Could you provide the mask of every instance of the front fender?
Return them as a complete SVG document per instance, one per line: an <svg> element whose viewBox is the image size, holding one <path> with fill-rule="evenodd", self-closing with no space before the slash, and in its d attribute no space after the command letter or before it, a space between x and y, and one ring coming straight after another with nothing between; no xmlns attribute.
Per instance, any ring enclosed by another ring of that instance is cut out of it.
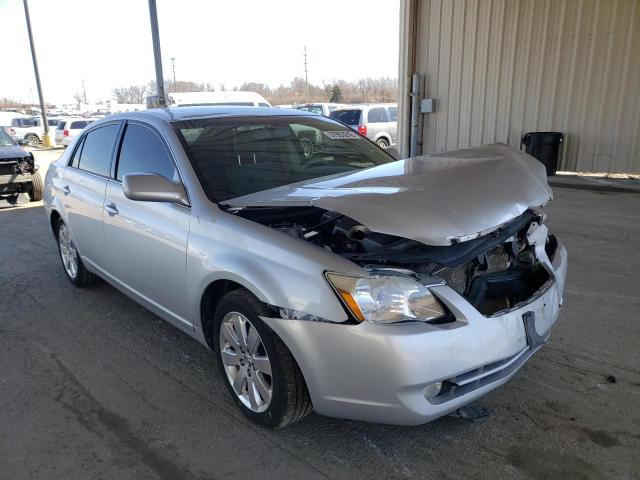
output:
<svg viewBox="0 0 640 480"><path fill-rule="evenodd" d="M343 322L348 318L344 309L324 278L324 271L332 270L356 273L361 268L347 260L312 244L231 214L220 212L213 221L196 217L192 222L187 253L187 271L190 312L190 318L196 325L200 319L200 307L202 296L209 285L216 280L230 280L243 286L264 303L299 311L335 322Z"/></svg>

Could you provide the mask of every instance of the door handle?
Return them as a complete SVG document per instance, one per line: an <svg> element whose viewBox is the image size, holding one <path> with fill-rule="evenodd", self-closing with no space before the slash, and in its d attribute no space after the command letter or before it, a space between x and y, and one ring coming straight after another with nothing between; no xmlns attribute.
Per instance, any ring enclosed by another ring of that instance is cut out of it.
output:
<svg viewBox="0 0 640 480"><path fill-rule="evenodd" d="M64 185L66 186L63 186L63 192L66 196L67 195L70 193L70 187L68 185Z"/></svg>
<svg viewBox="0 0 640 480"><path fill-rule="evenodd" d="M117 215L119 212L115 204L113 204L115 203L105 204L104 209L111 215Z"/></svg>

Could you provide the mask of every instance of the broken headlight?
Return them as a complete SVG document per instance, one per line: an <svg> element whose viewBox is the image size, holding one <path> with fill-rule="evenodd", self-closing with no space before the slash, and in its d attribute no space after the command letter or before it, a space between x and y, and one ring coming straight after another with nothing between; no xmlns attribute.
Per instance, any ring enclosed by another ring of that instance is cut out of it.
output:
<svg viewBox="0 0 640 480"><path fill-rule="evenodd" d="M412 321L428 322L443 317L446 313L444 308L427 287L408 277L393 275L371 276L352 276L329 272L325 275L329 282L350 312L359 322L366 321L378 324L385 324Z"/></svg>

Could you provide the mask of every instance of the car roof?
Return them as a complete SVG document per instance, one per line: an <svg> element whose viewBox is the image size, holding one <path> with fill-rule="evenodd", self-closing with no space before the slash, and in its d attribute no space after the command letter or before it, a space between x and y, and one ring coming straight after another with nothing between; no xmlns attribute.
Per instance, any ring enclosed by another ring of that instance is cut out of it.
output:
<svg viewBox="0 0 640 480"><path fill-rule="evenodd" d="M170 122L189 120L194 119L224 117L256 117L279 116L298 116L302 117L311 116L316 116L312 113L299 110L270 107L240 106L214 105L216 106L195 106L175 107L152 109L134 112L126 112L110 116L105 118L106 120L129 119L152 119Z"/></svg>

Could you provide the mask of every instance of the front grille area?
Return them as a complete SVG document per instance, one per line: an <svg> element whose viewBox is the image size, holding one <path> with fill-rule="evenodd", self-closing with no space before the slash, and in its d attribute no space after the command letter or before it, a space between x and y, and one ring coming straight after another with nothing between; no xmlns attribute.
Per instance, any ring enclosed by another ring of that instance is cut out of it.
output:
<svg viewBox="0 0 640 480"><path fill-rule="evenodd" d="M0 175L12 175L16 173L15 170L15 166L17 165L17 161L4 161L0 160Z"/></svg>
<svg viewBox="0 0 640 480"><path fill-rule="evenodd" d="M551 274L537 259L532 247L528 246L523 234L518 234L514 239L497 246L469 261L456 266L448 267L436 265L426 267L429 274L443 279L447 285L464 297L481 313L486 316L493 316L520 305L532 298L552 280Z"/></svg>

